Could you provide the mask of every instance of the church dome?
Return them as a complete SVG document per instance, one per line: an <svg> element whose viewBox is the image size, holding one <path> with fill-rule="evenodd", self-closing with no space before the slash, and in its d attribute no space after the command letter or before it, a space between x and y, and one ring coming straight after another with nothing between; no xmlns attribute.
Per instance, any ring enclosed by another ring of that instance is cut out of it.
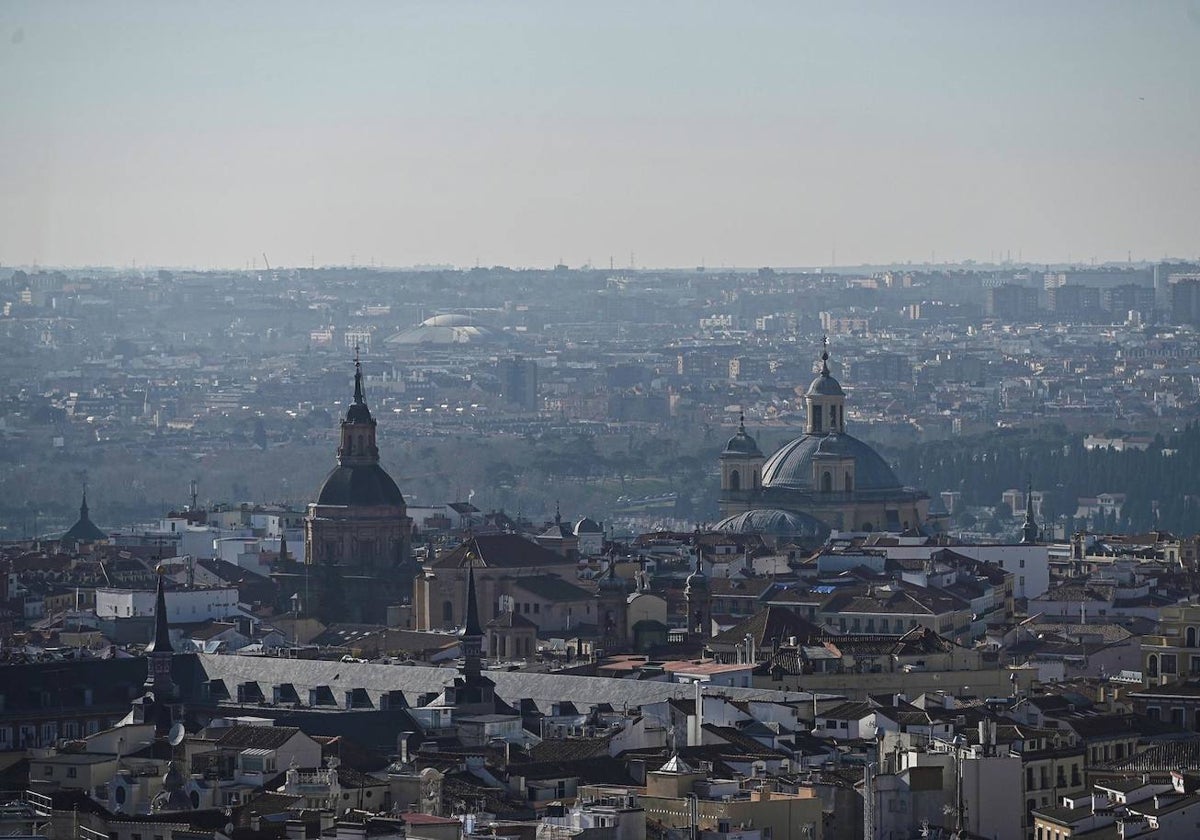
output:
<svg viewBox="0 0 1200 840"><path fill-rule="evenodd" d="M807 434L784 445L765 462L762 472L762 487L766 489L813 490L813 458L819 454L824 454L854 458L854 479L856 491L892 490L903 488L892 469L880 455L868 445L855 437L845 433L828 435Z"/></svg>
<svg viewBox="0 0 1200 840"><path fill-rule="evenodd" d="M748 455L755 456L762 454L754 438L747 433L744 424L744 413L739 418L738 432L728 440L722 454L729 455Z"/></svg>
<svg viewBox="0 0 1200 840"><path fill-rule="evenodd" d="M844 392L839 383L831 374L828 365L829 353L826 339L822 339L825 346L821 355L821 366L817 377L812 380L806 393L807 396L834 396L841 397L845 396Z"/></svg>
<svg viewBox="0 0 1200 840"><path fill-rule="evenodd" d="M599 523L589 517L584 517L575 524L573 533L577 536L585 534L603 534L603 529Z"/></svg>
<svg viewBox="0 0 1200 840"><path fill-rule="evenodd" d="M826 371L821 373L817 377L813 379L807 391L807 395L836 396L845 396L844 392L838 381Z"/></svg>
<svg viewBox="0 0 1200 840"><path fill-rule="evenodd" d="M784 538L794 537L823 539L828 535L829 529L823 522L808 514L776 509L756 509L728 517L716 524L715 530L738 534L756 534L773 537Z"/></svg>
<svg viewBox="0 0 1200 840"><path fill-rule="evenodd" d="M744 429L739 429L738 433L729 439L722 454L757 455L761 454L757 443L753 437L746 433Z"/></svg>
<svg viewBox="0 0 1200 840"><path fill-rule="evenodd" d="M323 483L318 494L317 505L354 507L401 506L405 504L402 494L395 482L379 464L361 464L357 465L340 465L332 470Z"/></svg>

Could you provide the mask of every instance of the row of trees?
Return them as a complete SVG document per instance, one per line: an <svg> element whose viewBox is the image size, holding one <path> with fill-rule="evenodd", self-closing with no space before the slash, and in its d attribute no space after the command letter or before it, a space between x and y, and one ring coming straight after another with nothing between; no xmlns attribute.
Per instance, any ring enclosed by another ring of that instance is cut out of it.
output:
<svg viewBox="0 0 1200 840"><path fill-rule="evenodd" d="M1126 500L1119 517L1109 516L1101 523L1112 531L1136 532L1158 528L1181 534L1200 532L1200 423L1193 423L1169 436L1158 435L1145 451L1086 450L1080 436L1058 425L1022 430L999 430L980 436L927 443L892 453L898 472L904 479L931 492L959 490L965 505L997 505L1007 489L1024 489L1028 480L1036 491L1044 491L1043 517L1054 520L1075 515L1079 499L1106 493L1124 494Z"/></svg>

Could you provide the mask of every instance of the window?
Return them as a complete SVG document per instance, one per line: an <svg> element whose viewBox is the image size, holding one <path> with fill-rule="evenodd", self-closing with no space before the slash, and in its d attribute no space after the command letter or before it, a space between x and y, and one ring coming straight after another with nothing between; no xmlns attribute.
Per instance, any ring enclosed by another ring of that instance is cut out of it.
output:
<svg viewBox="0 0 1200 840"><path fill-rule="evenodd" d="M535 602L534 604L533 602L533 613L537 615L540 611L540 603Z"/></svg>
<svg viewBox="0 0 1200 840"><path fill-rule="evenodd" d="M1019 562L1019 567L1023 569L1025 566L1026 561L1022 558Z"/></svg>
<svg viewBox="0 0 1200 840"><path fill-rule="evenodd" d="M1197 635L1195 627L1191 626L1186 628L1185 637L1185 643L1187 647L1196 647L1196 641Z"/></svg>
<svg viewBox="0 0 1200 840"><path fill-rule="evenodd" d="M1161 658L1161 672L1165 675L1173 675L1177 673L1177 656L1174 654L1163 654Z"/></svg>
<svg viewBox="0 0 1200 840"><path fill-rule="evenodd" d="M822 474L821 485L822 492L828 493L832 491L832 476L830 472L826 471Z"/></svg>
<svg viewBox="0 0 1200 840"><path fill-rule="evenodd" d="M69 778L76 778L78 774L77 772L77 768L73 766L67 768L66 775Z"/></svg>
<svg viewBox="0 0 1200 840"><path fill-rule="evenodd" d="M49 777L54 775L54 766L48 765L44 767L44 775Z"/></svg>
<svg viewBox="0 0 1200 840"><path fill-rule="evenodd" d="M454 622L454 606L452 601L446 600L443 604L443 623L447 625L452 625Z"/></svg>
<svg viewBox="0 0 1200 840"><path fill-rule="evenodd" d="M1159 659L1157 654L1151 654L1148 658L1148 674L1151 679L1159 677Z"/></svg>
<svg viewBox="0 0 1200 840"><path fill-rule="evenodd" d="M740 476L739 471L735 469L730 472L729 483L729 488L734 491L740 490Z"/></svg>

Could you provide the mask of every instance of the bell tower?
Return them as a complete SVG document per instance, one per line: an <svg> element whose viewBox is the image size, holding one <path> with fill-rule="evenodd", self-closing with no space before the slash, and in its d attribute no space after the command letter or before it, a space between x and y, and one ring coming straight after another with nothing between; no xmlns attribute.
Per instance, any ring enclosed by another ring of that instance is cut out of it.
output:
<svg viewBox="0 0 1200 840"><path fill-rule="evenodd" d="M745 418L744 413L739 418L738 431L727 443L719 458L721 470L721 489L723 493L754 494L760 490L762 481L762 469L765 459L754 438L748 434L745 428Z"/></svg>
<svg viewBox="0 0 1200 840"><path fill-rule="evenodd" d="M376 433L377 421L373 418L365 401L361 360L356 345L354 361L355 370L353 402L341 424L340 444L337 454L337 463L342 466L364 466L377 465L379 461L379 453L376 441Z"/></svg>

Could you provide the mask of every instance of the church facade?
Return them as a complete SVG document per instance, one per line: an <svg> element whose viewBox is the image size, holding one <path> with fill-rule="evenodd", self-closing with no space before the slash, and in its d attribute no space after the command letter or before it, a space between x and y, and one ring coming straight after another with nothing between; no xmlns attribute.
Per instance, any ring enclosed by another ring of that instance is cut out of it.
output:
<svg viewBox="0 0 1200 840"><path fill-rule="evenodd" d="M845 393L828 368L828 349L822 351L820 371L806 390L806 433L784 445L767 458L741 424L720 455L721 488L720 509L727 523L748 512L777 511L818 521L828 528L844 531L907 530L921 527L927 519L929 502L927 493L902 485L887 462L868 445L846 432Z"/></svg>

